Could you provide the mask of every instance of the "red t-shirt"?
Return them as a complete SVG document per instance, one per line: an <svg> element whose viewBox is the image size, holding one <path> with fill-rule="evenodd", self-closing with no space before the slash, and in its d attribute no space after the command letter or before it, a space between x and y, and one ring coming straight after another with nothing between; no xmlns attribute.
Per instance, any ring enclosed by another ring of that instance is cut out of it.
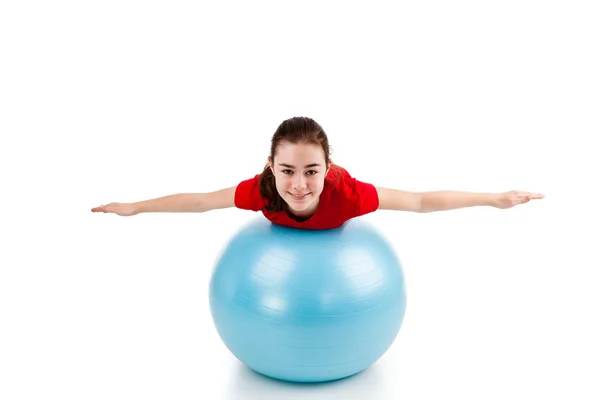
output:
<svg viewBox="0 0 600 400"><path fill-rule="evenodd" d="M236 208L255 211L262 211L266 218L276 224L305 229L331 229L340 227L348 220L377 210L379 203L378 195L374 185L356 180L345 169L333 164L325 178L323 190L320 195L318 209L309 219L299 222L291 218L286 211L272 212L265 210L268 200L262 197L259 190L259 176L240 182L236 189L234 201Z"/></svg>

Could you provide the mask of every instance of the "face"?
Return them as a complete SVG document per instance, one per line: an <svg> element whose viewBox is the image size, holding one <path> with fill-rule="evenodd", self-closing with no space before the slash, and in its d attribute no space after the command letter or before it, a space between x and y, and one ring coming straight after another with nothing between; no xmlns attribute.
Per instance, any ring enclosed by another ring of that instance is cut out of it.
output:
<svg viewBox="0 0 600 400"><path fill-rule="evenodd" d="M321 146L313 144L297 144L283 143L278 146L274 159L268 161L275 176L277 191L287 204L291 213L300 217L308 217L316 212L328 169L325 163L325 156Z"/></svg>

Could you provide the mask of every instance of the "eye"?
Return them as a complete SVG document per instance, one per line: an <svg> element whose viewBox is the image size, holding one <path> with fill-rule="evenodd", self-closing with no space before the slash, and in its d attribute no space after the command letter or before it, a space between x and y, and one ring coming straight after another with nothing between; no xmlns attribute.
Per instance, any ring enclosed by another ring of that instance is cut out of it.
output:
<svg viewBox="0 0 600 400"><path fill-rule="evenodd" d="M288 175L293 173L293 171L289 169L288 169L281 171L285 174L289 174Z"/></svg>
<svg viewBox="0 0 600 400"><path fill-rule="evenodd" d="M306 172L308 173L306 174L310 175L314 175L318 173L317 171L311 170Z"/></svg>

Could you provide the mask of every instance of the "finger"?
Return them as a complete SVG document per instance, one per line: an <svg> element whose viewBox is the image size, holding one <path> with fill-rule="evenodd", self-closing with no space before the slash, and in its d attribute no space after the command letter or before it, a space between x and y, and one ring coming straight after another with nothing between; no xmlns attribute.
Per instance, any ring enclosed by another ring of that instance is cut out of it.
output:
<svg viewBox="0 0 600 400"><path fill-rule="evenodd" d="M530 200L533 199L540 199L544 198L544 196L543 194L535 193L526 193L522 195L524 196L523 197L529 198Z"/></svg>
<svg viewBox="0 0 600 400"><path fill-rule="evenodd" d="M517 195L522 198L524 197L528 197L531 199L540 199L544 198L544 195L540 193L524 192L519 192Z"/></svg>

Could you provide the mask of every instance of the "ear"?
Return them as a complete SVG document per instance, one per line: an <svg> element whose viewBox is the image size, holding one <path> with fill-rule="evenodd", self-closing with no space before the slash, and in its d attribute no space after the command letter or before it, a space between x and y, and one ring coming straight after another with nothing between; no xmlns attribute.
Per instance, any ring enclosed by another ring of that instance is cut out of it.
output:
<svg viewBox="0 0 600 400"><path fill-rule="evenodd" d="M271 157L269 156L267 161L269 165L269 167L274 174L273 166L274 168L273 163L273 161Z"/></svg>

